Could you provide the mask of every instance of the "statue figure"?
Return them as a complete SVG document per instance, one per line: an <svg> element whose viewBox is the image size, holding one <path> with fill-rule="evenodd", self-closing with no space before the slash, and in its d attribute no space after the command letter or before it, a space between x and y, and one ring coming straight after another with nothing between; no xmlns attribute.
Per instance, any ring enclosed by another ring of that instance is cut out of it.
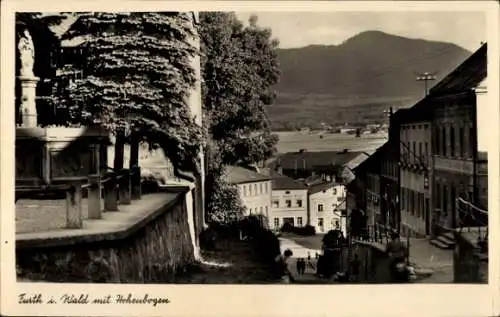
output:
<svg viewBox="0 0 500 317"><path fill-rule="evenodd" d="M34 77L33 67L34 65L34 46L32 38L27 29L25 29L19 41L18 47L20 56L21 63L20 76L25 77Z"/></svg>

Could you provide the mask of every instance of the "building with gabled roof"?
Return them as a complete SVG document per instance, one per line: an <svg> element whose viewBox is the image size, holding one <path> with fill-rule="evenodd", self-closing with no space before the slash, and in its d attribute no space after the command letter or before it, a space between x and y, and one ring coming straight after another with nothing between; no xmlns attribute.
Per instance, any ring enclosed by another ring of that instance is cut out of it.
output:
<svg viewBox="0 0 500 317"><path fill-rule="evenodd" d="M271 204L272 180L269 176L261 174L249 169L239 166L228 166L224 173L224 179L230 184L237 186L240 197L248 215L264 215L268 218Z"/></svg>
<svg viewBox="0 0 500 317"><path fill-rule="evenodd" d="M269 217L269 224L271 228L278 230L286 223L299 227L311 224L308 209L308 188L303 181L295 180L285 175L273 172L271 173L272 181L272 199Z"/></svg>
<svg viewBox="0 0 500 317"><path fill-rule="evenodd" d="M318 182L311 182L308 187L309 213L311 221L311 225L315 227L317 233L325 233L330 230L334 229L338 226L346 236L347 232L346 221L346 188L342 183L323 181Z"/></svg>
<svg viewBox="0 0 500 317"><path fill-rule="evenodd" d="M269 168L289 177L296 179L320 176L324 179L332 181L345 177L349 179L353 168L369 156L367 153L359 151L351 151L347 150L339 151L320 151L310 152L304 149L299 151L284 153L268 164Z"/></svg>

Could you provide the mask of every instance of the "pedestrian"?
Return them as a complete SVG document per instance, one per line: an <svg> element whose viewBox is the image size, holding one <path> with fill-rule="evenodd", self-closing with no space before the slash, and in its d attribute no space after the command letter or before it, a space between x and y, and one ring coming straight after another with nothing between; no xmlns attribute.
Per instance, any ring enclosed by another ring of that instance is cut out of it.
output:
<svg viewBox="0 0 500 317"><path fill-rule="evenodd" d="M359 259L358 254L355 254L353 259L350 264L350 272L351 280L355 282L358 282L359 280L359 272L361 263L360 263Z"/></svg>
<svg viewBox="0 0 500 317"><path fill-rule="evenodd" d="M307 258L309 262L311 260L311 256L309 251L308 253L308 254Z"/></svg>
<svg viewBox="0 0 500 317"><path fill-rule="evenodd" d="M296 264L297 274L300 275L301 275L301 268L302 264L301 260L303 259L299 258L298 257Z"/></svg>
<svg viewBox="0 0 500 317"><path fill-rule="evenodd" d="M305 274L306 264L305 259L301 259L301 275L304 275Z"/></svg>
<svg viewBox="0 0 500 317"><path fill-rule="evenodd" d="M275 259L275 272L277 276L282 282L283 283L288 284L294 281L293 275L290 271L289 266L289 261L292 256L293 256L293 252L289 249L288 249L284 251L283 255L278 255Z"/></svg>

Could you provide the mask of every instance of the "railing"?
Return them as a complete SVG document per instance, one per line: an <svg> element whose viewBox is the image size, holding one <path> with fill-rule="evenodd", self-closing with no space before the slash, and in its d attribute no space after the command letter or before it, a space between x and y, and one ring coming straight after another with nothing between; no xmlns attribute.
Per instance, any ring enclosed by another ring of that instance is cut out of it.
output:
<svg viewBox="0 0 500 317"><path fill-rule="evenodd" d="M66 228L71 229L79 229L83 227L82 201L83 195L83 191L87 189L88 209L88 219L98 219L102 218L102 212L114 212L119 211L119 205L129 205L132 201L141 199L141 176L140 167L134 167L130 169L123 169L119 171L109 171L102 175L90 175L86 183L85 180L76 180L68 183L57 185L53 185L41 188L16 188L16 201L18 195L22 195L22 193L45 192L49 191L56 192L64 191L66 194ZM102 210L101 205L102 200L104 200L104 210Z"/></svg>
<svg viewBox="0 0 500 317"><path fill-rule="evenodd" d="M395 229L389 228L381 224L374 225L369 225L363 229L361 235L358 237L351 237L353 238L362 241L370 242L374 242L382 244L386 244L390 242L392 238L391 239L392 234L397 232Z"/></svg>
<svg viewBox="0 0 500 317"><path fill-rule="evenodd" d="M476 233L477 240L476 242L482 252L488 252L488 211L484 210L465 200L461 198L456 198L456 208L459 213L458 222L459 220L458 228L458 232L463 233L465 232L470 233Z"/></svg>

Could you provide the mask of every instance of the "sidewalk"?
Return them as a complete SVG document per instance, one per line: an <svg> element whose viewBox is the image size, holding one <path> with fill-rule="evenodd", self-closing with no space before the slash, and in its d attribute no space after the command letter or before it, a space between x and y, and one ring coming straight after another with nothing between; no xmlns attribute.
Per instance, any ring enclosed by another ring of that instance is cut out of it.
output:
<svg viewBox="0 0 500 317"><path fill-rule="evenodd" d="M410 261L415 264L422 271L429 271L433 273L428 276L416 282L418 283L453 283L453 250L443 250L431 245L427 239L418 238L414 238L410 240Z"/></svg>
<svg viewBox="0 0 500 317"><path fill-rule="evenodd" d="M287 238L279 237L282 253L289 248L293 253L293 255L289 267L297 283L304 284L328 284L333 282L326 279L320 278L314 275L316 273L317 261L315 257L316 252L320 254L320 249L312 249L306 248ZM296 268L296 263L298 258L302 258L306 260L306 269L304 275L298 275ZM314 267L314 269L310 266L307 260L308 253L311 257L311 262Z"/></svg>

